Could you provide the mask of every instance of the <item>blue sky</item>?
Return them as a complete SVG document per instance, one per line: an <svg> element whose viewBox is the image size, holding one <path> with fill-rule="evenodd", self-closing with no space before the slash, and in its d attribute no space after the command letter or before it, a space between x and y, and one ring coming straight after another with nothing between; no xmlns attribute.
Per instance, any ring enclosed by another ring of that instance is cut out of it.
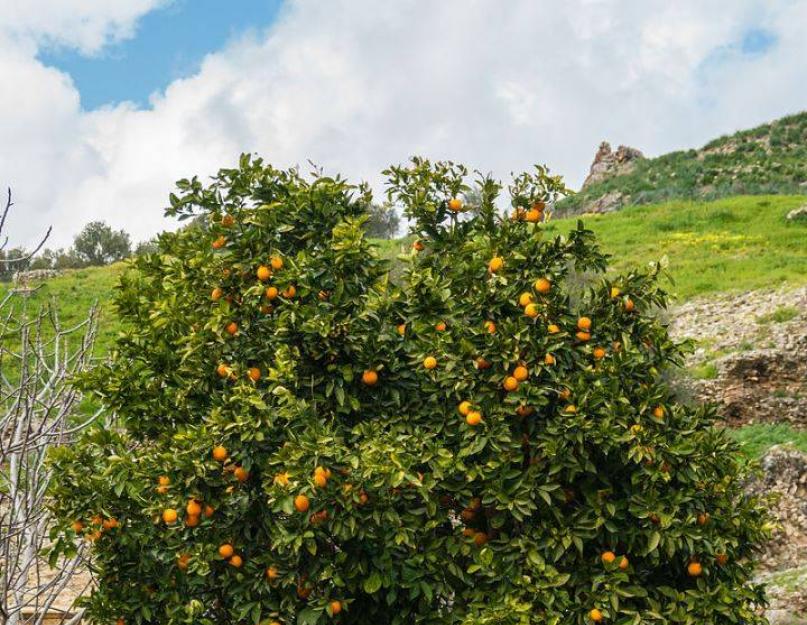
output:
<svg viewBox="0 0 807 625"><path fill-rule="evenodd" d="M143 16L138 23L134 37L105 47L100 53L90 56L83 55L77 50L63 46L53 46L42 49L38 57L45 65L55 67L71 76L80 94L82 109L89 110L123 101L132 101L142 108L147 107L149 96L156 91L161 91L173 81L196 73L205 54L221 49L228 41L251 31L261 31L271 25L281 5L282 0L173 0L170 4Z"/></svg>

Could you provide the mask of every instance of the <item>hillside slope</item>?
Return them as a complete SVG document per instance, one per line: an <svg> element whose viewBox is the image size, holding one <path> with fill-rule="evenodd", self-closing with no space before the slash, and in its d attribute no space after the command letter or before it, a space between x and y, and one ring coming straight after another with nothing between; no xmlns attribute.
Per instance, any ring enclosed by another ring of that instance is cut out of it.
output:
<svg viewBox="0 0 807 625"><path fill-rule="evenodd" d="M674 152L650 159L638 157L625 174L617 168L614 175L596 178L595 182L585 185L578 194L565 199L557 205L557 215L564 215L615 210L628 205L646 204L674 199L712 199L741 194L807 194L807 112L802 112L757 127L713 140L700 149Z"/></svg>

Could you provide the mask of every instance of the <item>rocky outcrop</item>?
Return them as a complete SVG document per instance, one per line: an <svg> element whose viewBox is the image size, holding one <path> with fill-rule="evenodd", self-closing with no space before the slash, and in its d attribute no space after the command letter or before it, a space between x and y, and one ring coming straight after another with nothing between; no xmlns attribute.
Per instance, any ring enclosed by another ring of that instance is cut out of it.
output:
<svg viewBox="0 0 807 625"><path fill-rule="evenodd" d="M596 154L589 173L582 186L583 189L592 184L610 177L628 173L635 168L637 161L645 158L642 152L637 149L621 145L614 152L607 141L603 141L600 145Z"/></svg>
<svg viewBox="0 0 807 625"><path fill-rule="evenodd" d="M34 282L41 282L60 275L61 271L50 269L39 269L35 270L21 271L14 274L14 283L19 286L26 286Z"/></svg>
<svg viewBox="0 0 807 625"><path fill-rule="evenodd" d="M805 204L788 212L786 219L791 222L803 223L807 221L807 204Z"/></svg>

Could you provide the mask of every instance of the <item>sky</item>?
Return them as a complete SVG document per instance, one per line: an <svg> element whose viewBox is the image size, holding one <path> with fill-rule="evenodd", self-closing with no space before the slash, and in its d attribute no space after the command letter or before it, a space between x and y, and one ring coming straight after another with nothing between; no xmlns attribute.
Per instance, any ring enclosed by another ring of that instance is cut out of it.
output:
<svg viewBox="0 0 807 625"><path fill-rule="evenodd" d="M701 145L715 137L807 109L807 0L440 0L25 0L0 0L0 188L11 186L16 203L6 229L11 245L31 246L50 224L55 228L48 246L67 246L85 223L100 219L142 241L175 224L162 215L175 180L196 174L205 177L236 163L240 152L255 152L281 168L314 161L327 171L370 182L380 198L384 186L380 171L413 155L459 161L502 178L543 162L578 188L600 141L631 145L651 156Z"/></svg>

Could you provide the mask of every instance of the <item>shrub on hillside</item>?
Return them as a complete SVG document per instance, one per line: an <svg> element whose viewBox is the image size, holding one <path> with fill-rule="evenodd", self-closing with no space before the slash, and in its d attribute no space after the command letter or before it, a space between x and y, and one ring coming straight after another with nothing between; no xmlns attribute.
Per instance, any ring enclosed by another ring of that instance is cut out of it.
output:
<svg viewBox="0 0 807 625"><path fill-rule="evenodd" d="M583 623L761 623L762 589L750 583L757 546L766 535L766 517L757 500L742 494L743 468L734 443L712 426L713 410L676 405L661 373L682 355L650 310L666 302L653 271L605 275L607 260L582 224L567 237L543 238L543 207L564 189L542 169L517 177L510 186L512 216L501 218L494 209L501 185L490 179L480 180L477 216L461 220L467 173L461 166L419 160L388 170L390 199L403 206L417 237L401 287L393 287L362 226L370 193L335 177L303 178L244 156L238 168L222 170L209 187L194 179L181 181L168 214L185 218L201 211L210 225L161 235L158 253L137 258L121 283L116 303L126 328L111 359L82 381L102 398L117 421L53 455L55 510L62 519L54 552L69 551L74 540L91 540L97 587L84 602L98 623L340 623L362 625ZM595 273L582 288L569 288L572 274Z"/></svg>

